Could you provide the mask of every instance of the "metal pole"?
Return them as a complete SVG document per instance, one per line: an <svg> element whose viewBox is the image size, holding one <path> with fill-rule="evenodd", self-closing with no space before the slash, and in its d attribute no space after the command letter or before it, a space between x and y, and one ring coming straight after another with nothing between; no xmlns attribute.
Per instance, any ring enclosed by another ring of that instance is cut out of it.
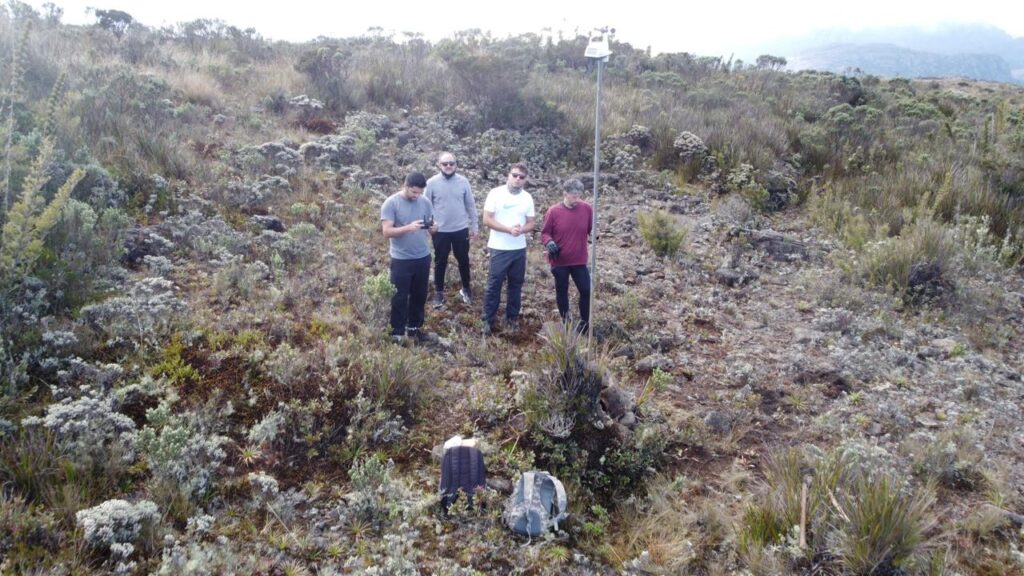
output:
<svg viewBox="0 0 1024 576"><path fill-rule="evenodd" d="M600 129L602 82L602 71L604 58L597 58L597 96L595 110L595 131L593 177L593 202L591 240L592 247L591 254L591 272L592 280L591 284L589 317L587 321L588 325L588 354L592 354L592 342L594 309L596 301L595 297L598 277L597 270L597 235L598 213L599 176L600 154Z"/></svg>

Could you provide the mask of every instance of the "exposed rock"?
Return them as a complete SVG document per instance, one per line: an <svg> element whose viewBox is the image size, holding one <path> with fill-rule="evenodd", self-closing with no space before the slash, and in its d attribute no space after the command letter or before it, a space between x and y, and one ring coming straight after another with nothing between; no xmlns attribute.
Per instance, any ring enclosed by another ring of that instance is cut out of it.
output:
<svg viewBox="0 0 1024 576"><path fill-rule="evenodd" d="M800 370L794 378L794 382L801 385L805 384L821 382L826 382L830 383L843 378L837 365L827 362L821 361ZM849 389L848 383L844 388Z"/></svg>
<svg viewBox="0 0 1024 576"><path fill-rule="evenodd" d="M953 356L960 350L962 350L962 344L951 338L943 338L939 339L931 340L930 346L938 351L942 356L947 358Z"/></svg>
<svg viewBox="0 0 1024 576"><path fill-rule="evenodd" d="M630 411L625 414L619 421L619 423L631 429L635 427L637 423L637 418L634 412Z"/></svg>
<svg viewBox="0 0 1024 576"><path fill-rule="evenodd" d="M825 337L824 333L814 330L801 327L796 327L793 332L793 338L796 343L801 344L816 344L822 341Z"/></svg>
<svg viewBox="0 0 1024 576"><path fill-rule="evenodd" d="M709 431L717 435L722 435L728 433L732 428L733 423L731 416L719 411L710 411L705 417L703 421Z"/></svg>
<svg viewBox="0 0 1024 576"><path fill-rule="evenodd" d="M619 388L615 386L610 386L600 391L600 400L601 406L604 410L612 419L617 420L621 419L633 410L634 406L633 402L629 395Z"/></svg>
<svg viewBox="0 0 1024 576"><path fill-rule="evenodd" d="M303 144L298 151L306 163L335 168L354 162L356 155L356 138L350 134L327 135L315 141Z"/></svg>
<svg viewBox="0 0 1024 576"><path fill-rule="evenodd" d="M285 228L284 225L280 219L274 216L260 215L255 215L250 217L251 222L263 229L281 233L285 232Z"/></svg>
<svg viewBox="0 0 1024 576"><path fill-rule="evenodd" d="M671 359L664 355L659 353L655 353L644 358L637 364L636 370L642 372L652 372L656 369L660 369L664 371L669 371L674 367L674 363Z"/></svg>
<svg viewBox="0 0 1024 576"><path fill-rule="evenodd" d="M623 424L614 421L609 427L610 432L620 444L624 443L628 439L631 434L631 430Z"/></svg>
<svg viewBox="0 0 1024 576"><path fill-rule="evenodd" d="M789 261L797 259L807 259L809 250L804 242L789 238L778 232L771 230L754 230L747 228L736 226L729 230L728 236L732 238L743 236L747 238L759 249L764 251L775 260Z"/></svg>
<svg viewBox="0 0 1024 576"><path fill-rule="evenodd" d="M511 481L505 478L491 475L486 478L486 486L502 494L510 494L513 490L513 485Z"/></svg>
<svg viewBox="0 0 1024 576"><path fill-rule="evenodd" d="M719 268L715 273L716 280L721 284L730 287L736 287L741 286L759 277L757 273L749 270L741 270L730 268Z"/></svg>
<svg viewBox="0 0 1024 576"><path fill-rule="evenodd" d="M952 283L945 278L941 265L937 262L916 262L911 268L908 279L908 289L906 297L909 302L919 302L936 299L949 291L952 287Z"/></svg>
<svg viewBox="0 0 1024 576"><path fill-rule="evenodd" d="M779 211L789 206L797 196L797 183L795 170L784 164L766 173L761 182L768 194L768 197L764 204L765 209L769 211Z"/></svg>
<svg viewBox="0 0 1024 576"><path fill-rule="evenodd" d="M617 174L603 172L599 172L598 176L601 184L613 187L618 187L620 182L620 176ZM586 190L589 191L593 189L593 172L588 172L584 173L582 172L571 175L573 176L570 177L578 179L582 182Z"/></svg>
<svg viewBox="0 0 1024 576"><path fill-rule="evenodd" d="M391 177L387 175L373 175L375 176L370 176L362 180L363 188L383 190L389 190L397 185Z"/></svg>

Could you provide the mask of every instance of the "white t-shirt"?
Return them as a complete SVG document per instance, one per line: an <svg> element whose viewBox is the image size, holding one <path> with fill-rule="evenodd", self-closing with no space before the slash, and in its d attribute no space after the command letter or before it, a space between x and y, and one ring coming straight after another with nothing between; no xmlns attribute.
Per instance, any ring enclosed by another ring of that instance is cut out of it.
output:
<svg viewBox="0 0 1024 576"><path fill-rule="evenodd" d="M493 213L495 220L506 226L524 225L527 218L535 218L535 210L532 196L524 190L516 194L510 193L506 184L493 189L487 195L484 206L484 211ZM489 236L487 246L492 249L503 250L517 250L526 248L527 241L525 233L515 237L508 233L491 229Z"/></svg>

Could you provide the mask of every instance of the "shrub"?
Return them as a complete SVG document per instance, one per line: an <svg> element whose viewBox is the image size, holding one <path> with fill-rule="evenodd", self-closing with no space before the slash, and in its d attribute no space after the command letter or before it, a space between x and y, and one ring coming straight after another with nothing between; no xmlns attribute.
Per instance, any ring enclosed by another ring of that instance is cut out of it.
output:
<svg viewBox="0 0 1024 576"><path fill-rule="evenodd" d="M195 501L201 500L213 487L213 481L226 457L223 445L229 441L226 437L211 433L203 423L200 415L196 413L180 415L171 413L166 402L146 412L148 423L138 434L137 447L146 458L150 468L157 479L177 487L186 498Z"/></svg>
<svg viewBox="0 0 1024 576"><path fill-rule="evenodd" d="M950 489L965 490L977 490L985 485L985 476L981 469L982 454L975 446L971 438L965 433L945 433L936 438L912 439L904 448L911 451L913 455L912 470L916 475Z"/></svg>
<svg viewBox="0 0 1024 576"><path fill-rule="evenodd" d="M159 339L168 335L179 320L178 313L184 310L184 304L175 294L175 287L172 282L158 277L140 279L129 287L127 295L114 297L100 303L81 308L81 317L86 325L108 338L107 343L112 345L116 344L129 343L137 347L146 344L156 346Z"/></svg>
<svg viewBox="0 0 1024 576"><path fill-rule="evenodd" d="M383 271L375 275L367 277L364 281L362 288L362 295L365 299L367 306L364 308L367 320L380 326L384 326L387 321L387 312L390 300L398 290L391 281L388 271Z"/></svg>
<svg viewBox="0 0 1024 576"><path fill-rule="evenodd" d="M909 303L919 303L933 301L952 292L955 288L958 272L956 255L958 251L949 229L930 219L924 219L905 228L900 236L867 244L863 255L859 262L859 274L872 286L888 289Z"/></svg>
<svg viewBox="0 0 1024 576"><path fill-rule="evenodd" d="M110 552L112 559L118 562L115 572L126 573L135 567L135 563L129 561L134 549L134 543L143 535L147 547L153 547L153 533L160 516L157 506L152 502L144 500L136 503L130 503L124 500L116 499L107 501L95 507L79 511L76 515L77 524L82 530L83 537L86 543L98 549Z"/></svg>
<svg viewBox="0 0 1024 576"><path fill-rule="evenodd" d="M53 151L51 143L46 143L41 151L23 185L21 196L5 215L0 246L0 288L5 288L18 278L32 274L43 252L45 237L50 230L58 224L61 212L68 201L75 186L84 177L84 171L78 170L62 185L52 200L43 207L42 191L48 179L44 174Z"/></svg>
<svg viewBox="0 0 1024 576"><path fill-rule="evenodd" d="M679 226L671 215L661 209L638 215L639 228L644 239L657 256L664 258L671 258L675 256L690 231L686 228Z"/></svg>
<svg viewBox="0 0 1024 576"><path fill-rule="evenodd" d="M350 499L349 521L360 521L368 524L379 533L390 521L412 517L411 496L407 487L399 480L392 477L394 463L378 453L353 463L349 471L352 488L352 494Z"/></svg>
<svg viewBox="0 0 1024 576"><path fill-rule="evenodd" d="M133 459L133 435L135 428L134 421L117 411L115 402L110 393L86 386L78 399L66 398L47 407L46 414L43 419L27 418L22 422L26 427L40 424L52 432L58 443L73 462L85 469L96 467L102 469L111 458L123 458L127 463Z"/></svg>

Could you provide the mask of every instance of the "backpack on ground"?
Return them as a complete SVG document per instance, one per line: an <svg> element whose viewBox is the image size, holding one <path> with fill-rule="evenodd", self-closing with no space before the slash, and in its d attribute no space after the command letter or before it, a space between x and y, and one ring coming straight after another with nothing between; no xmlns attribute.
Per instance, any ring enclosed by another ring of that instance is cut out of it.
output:
<svg viewBox="0 0 1024 576"><path fill-rule="evenodd" d="M442 461L440 489L442 510L447 513L448 509L458 498L460 492L465 493L470 505L476 488L486 488L486 468L482 453L476 446L455 445L445 449Z"/></svg>
<svg viewBox="0 0 1024 576"><path fill-rule="evenodd" d="M558 522L567 518L567 497L562 483L555 477L544 471L530 471L522 474L506 507L504 514L504 520L507 527L518 534L534 537L551 528L558 529Z"/></svg>

